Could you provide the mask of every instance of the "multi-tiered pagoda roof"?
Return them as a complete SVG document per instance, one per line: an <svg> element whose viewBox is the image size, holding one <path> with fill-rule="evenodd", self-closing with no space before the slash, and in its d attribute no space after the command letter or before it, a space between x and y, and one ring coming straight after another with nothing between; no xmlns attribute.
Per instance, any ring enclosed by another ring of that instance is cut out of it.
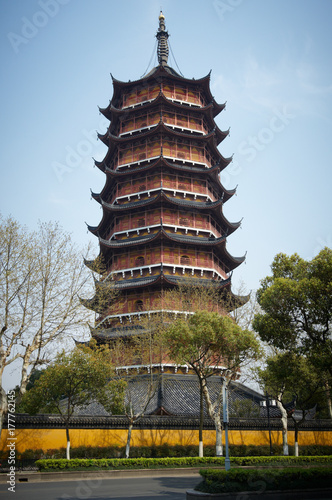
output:
<svg viewBox="0 0 332 500"><path fill-rule="evenodd" d="M232 257L226 247L227 239L241 224L228 221L223 212L223 205L234 195L235 190L227 190L220 181L220 172L228 166L233 158L225 158L217 148L230 132L220 130L214 119L226 106L215 101L210 89L210 74L198 80L184 78L168 65L168 35L163 14L160 13L158 35L158 65L144 77L135 81L123 82L113 78L113 96L108 106L99 110L110 122L107 132L98 136L108 149L102 161L95 161L96 166L105 174L105 184L100 193L92 193L92 197L102 206L102 216L98 225L87 227L99 239L100 253L99 258L86 264L101 275L96 284L96 294L94 298L82 302L99 314L92 335L99 340L108 340L140 331L138 317L163 308L162 297L164 291L173 289L185 281L200 286L211 284L225 296L231 297L229 304L235 308L246 300L231 293L232 271L244 261L244 257ZM111 284L118 293L102 308L97 295ZM102 258L103 272L97 268Z"/></svg>

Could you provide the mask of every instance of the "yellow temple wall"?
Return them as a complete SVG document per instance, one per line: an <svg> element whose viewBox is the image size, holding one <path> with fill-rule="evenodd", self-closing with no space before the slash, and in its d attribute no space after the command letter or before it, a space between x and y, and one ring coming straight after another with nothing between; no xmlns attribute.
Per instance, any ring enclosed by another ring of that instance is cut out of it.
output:
<svg viewBox="0 0 332 500"><path fill-rule="evenodd" d="M161 445L167 443L171 445L198 445L198 430L133 429L132 434L131 446L144 446ZM57 449L66 446L66 436L65 429L17 429L15 433L16 443L16 452L20 453L27 449ZM127 429L70 429L71 447L86 446L125 446L127 438ZM229 445L269 445L269 433L265 430L229 430ZM304 445L332 445L332 431L313 431L299 430L299 446ZM204 431L204 445L215 445L215 431ZM282 431L271 431L272 445L282 445ZM0 451L6 451L8 433L4 428L0 441ZM288 436L290 446L294 444L294 431L289 431Z"/></svg>

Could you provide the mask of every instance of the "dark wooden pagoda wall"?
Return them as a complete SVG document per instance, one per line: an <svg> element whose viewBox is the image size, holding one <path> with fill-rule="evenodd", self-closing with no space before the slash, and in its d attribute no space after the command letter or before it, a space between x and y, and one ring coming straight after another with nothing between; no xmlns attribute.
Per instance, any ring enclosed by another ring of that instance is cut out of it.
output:
<svg viewBox="0 0 332 500"><path fill-rule="evenodd" d="M224 108L213 100L206 78L199 81L182 79L169 73L160 78L152 78L136 83L115 83L113 98L108 108L101 112L111 121L107 133L99 137L109 149L104 159L98 166L106 173L106 182L101 194L94 196L103 206L103 217L99 227L93 232L100 238L100 250L106 264L106 272L101 279L112 280L119 291L119 297L97 316L96 329L101 328L106 339L106 329L122 328L139 321L139 315L168 306L163 303L163 291L172 288L177 279L187 278L205 282L213 280L230 283L230 272L237 264L225 251L225 240L228 229L234 230L221 213L224 194L227 199L233 194L224 190L218 178L217 166L222 162L221 170L229 163L219 153L217 146L228 134L216 128L214 117ZM163 282L163 277L170 277L169 281Z"/></svg>

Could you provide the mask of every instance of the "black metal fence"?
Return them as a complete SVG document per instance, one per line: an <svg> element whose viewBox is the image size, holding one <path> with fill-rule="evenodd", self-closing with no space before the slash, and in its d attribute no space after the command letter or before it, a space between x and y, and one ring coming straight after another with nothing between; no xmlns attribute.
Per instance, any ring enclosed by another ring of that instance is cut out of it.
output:
<svg viewBox="0 0 332 500"><path fill-rule="evenodd" d="M145 415L135 424L134 428L149 429L153 428L160 429L199 429L199 418L185 416ZM128 429L128 419L124 416L73 416L70 420L69 427L71 428L124 429ZM16 414L16 429L50 429L65 428L65 421L60 415L40 414L36 415L20 414ZM265 430L269 428L275 430L282 429L281 418L271 418L269 423L267 418L235 418L230 418L229 429L250 430ZM301 425L301 431L332 431L332 420L325 420L316 419L305 421ZM215 425L212 419L205 417L204 424L204 429L214 429ZM288 419L288 430L294 430L294 423L292 419ZM6 418L3 426L6 427Z"/></svg>
<svg viewBox="0 0 332 500"><path fill-rule="evenodd" d="M0 459L0 473L4 473L12 471L11 467L15 466L15 472L28 471L37 471L39 470L37 466L35 464L36 459L17 459L15 460L15 464L9 464L7 459Z"/></svg>

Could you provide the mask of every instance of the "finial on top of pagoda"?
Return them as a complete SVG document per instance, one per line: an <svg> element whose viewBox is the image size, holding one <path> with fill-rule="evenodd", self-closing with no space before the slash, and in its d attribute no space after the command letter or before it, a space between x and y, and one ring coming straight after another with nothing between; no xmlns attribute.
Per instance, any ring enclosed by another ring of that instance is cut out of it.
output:
<svg viewBox="0 0 332 500"><path fill-rule="evenodd" d="M169 52L168 43L167 41L169 36L167 31L165 29L165 17L162 12L163 11L160 11L159 20L159 27L158 31L156 35L158 42L157 52L159 65L164 66L166 66L168 61L168 56Z"/></svg>

